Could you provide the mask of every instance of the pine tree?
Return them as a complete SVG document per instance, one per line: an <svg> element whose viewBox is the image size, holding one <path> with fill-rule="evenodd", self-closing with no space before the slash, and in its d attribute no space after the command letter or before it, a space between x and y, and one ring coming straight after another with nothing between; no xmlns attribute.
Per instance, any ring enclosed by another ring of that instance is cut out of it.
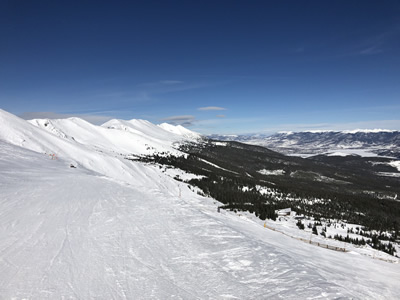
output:
<svg viewBox="0 0 400 300"><path fill-rule="evenodd" d="M305 226L304 225L301 221L302 220L298 220L296 224L299 229L304 230Z"/></svg>
<svg viewBox="0 0 400 300"><path fill-rule="evenodd" d="M317 228L315 222L312 228L312 233L316 235L318 235L318 233Z"/></svg>

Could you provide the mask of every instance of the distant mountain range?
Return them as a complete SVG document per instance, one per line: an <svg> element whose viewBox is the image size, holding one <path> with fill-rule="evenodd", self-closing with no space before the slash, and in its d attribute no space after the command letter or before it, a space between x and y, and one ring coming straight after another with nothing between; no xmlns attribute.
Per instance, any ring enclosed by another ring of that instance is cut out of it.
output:
<svg viewBox="0 0 400 300"><path fill-rule="evenodd" d="M216 140L237 141L249 144L263 146L276 151L289 155L293 155L306 156L320 154L343 156L349 155L372 156L387 156L400 158L400 131L388 130L356 130L352 131L315 131L293 132L281 132L270 136L262 134L238 135L212 135L208 137Z"/></svg>

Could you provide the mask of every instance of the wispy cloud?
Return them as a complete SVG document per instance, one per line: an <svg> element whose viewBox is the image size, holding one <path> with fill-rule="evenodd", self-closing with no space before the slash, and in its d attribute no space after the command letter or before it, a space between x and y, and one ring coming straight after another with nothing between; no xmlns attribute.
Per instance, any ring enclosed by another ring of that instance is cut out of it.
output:
<svg viewBox="0 0 400 300"><path fill-rule="evenodd" d="M175 85L182 84L185 82L178 80L158 80L160 81L147 82L138 84L136 87L160 87L168 85Z"/></svg>
<svg viewBox="0 0 400 300"><path fill-rule="evenodd" d="M360 45L355 46L357 48L354 54L365 55L373 55L378 54L384 52L384 45L387 39L388 34L380 34L382 35L375 36L365 40L365 41L360 42Z"/></svg>
<svg viewBox="0 0 400 300"><path fill-rule="evenodd" d="M218 118L225 118L226 116L222 114L220 114L215 116Z"/></svg>
<svg viewBox="0 0 400 300"><path fill-rule="evenodd" d="M196 110L203 111L218 111L227 110L226 108L214 106L209 106L205 107L201 107Z"/></svg>
<svg viewBox="0 0 400 300"><path fill-rule="evenodd" d="M374 55L386 52L390 47L390 43L394 40L398 40L400 31L398 27L395 27L388 30L361 40L356 41L348 52L347 54L351 56L352 55Z"/></svg>
<svg viewBox="0 0 400 300"><path fill-rule="evenodd" d="M384 52L382 48L380 48L380 45L373 45L373 46L363 49L359 52L359 54L364 55L372 55Z"/></svg>
<svg viewBox="0 0 400 300"><path fill-rule="evenodd" d="M162 121L175 125L190 126L194 124L192 123L196 120L194 116L192 115L180 115L176 116L172 116L165 118L162 119Z"/></svg>
<svg viewBox="0 0 400 300"><path fill-rule="evenodd" d="M314 61L319 60L324 60L334 58L344 58L358 56L365 56L378 55L393 50L393 44L398 42L400 34L400 28L399 24L385 30L377 31L374 33L365 33L363 29L350 30L345 34L332 35L313 44L305 45L307 47L301 47L297 50L305 49L309 53L313 54L310 59ZM293 53L302 53L299 51L293 50Z"/></svg>
<svg viewBox="0 0 400 300"><path fill-rule="evenodd" d="M20 117L26 120L37 119L67 119L65 118L75 117L80 118L86 121L96 125L100 125L114 118L111 116L98 115L90 114L64 114L52 112L25 112L20 115Z"/></svg>
<svg viewBox="0 0 400 300"><path fill-rule="evenodd" d="M185 83L183 81L175 80L164 80L160 81L161 84L170 85L181 84Z"/></svg>

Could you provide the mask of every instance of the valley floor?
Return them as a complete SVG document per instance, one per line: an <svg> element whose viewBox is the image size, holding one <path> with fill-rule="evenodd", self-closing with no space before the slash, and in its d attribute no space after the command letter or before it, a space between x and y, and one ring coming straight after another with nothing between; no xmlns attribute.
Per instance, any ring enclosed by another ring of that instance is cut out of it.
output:
<svg viewBox="0 0 400 300"><path fill-rule="evenodd" d="M152 178L158 185L148 185L118 182L80 168L70 168L68 162L51 160L44 155L0 144L0 299L165 299L169 298L188 299L317 299L321 298L396 299L400 293L400 265L380 261L352 253L341 253L312 246L264 228L259 223L224 212L217 213L215 201L195 194L184 185L161 173L158 178Z"/></svg>

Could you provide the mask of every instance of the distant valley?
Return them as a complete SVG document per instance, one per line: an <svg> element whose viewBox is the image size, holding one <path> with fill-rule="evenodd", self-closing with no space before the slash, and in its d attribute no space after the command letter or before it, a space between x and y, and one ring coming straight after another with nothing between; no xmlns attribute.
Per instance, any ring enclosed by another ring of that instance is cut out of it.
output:
<svg viewBox="0 0 400 300"><path fill-rule="evenodd" d="M268 136L261 134L235 135L209 135L211 139L231 141L237 141L249 144L263 146L275 151L288 155L293 155L305 157L318 154L342 156L350 155L371 156L383 156L400 158L400 131L386 130L355 130L353 131L315 131L293 132L283 132Z"/></svg>

